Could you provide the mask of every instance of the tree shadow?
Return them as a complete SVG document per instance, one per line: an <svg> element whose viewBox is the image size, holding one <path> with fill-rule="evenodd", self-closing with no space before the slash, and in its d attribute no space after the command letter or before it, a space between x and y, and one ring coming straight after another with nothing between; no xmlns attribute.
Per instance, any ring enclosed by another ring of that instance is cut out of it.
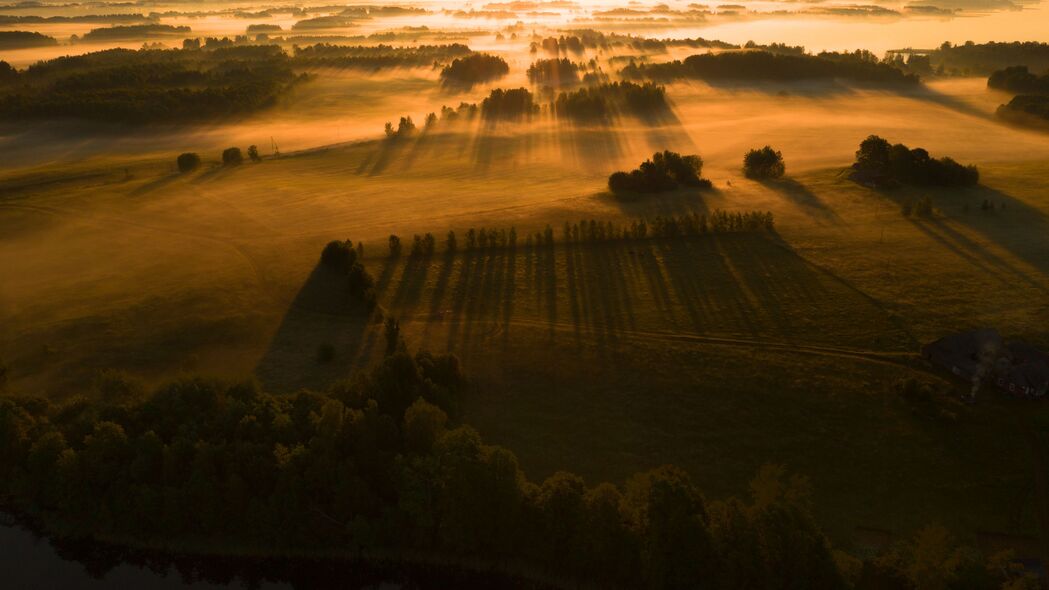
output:
<svg viewBox="0 0 1049 590"><path fill-rule="evenodd" d="M596 194L596 198L615 206L625 215L633 217L650 218L657 216L671 216L689 213L709 214L710 210L706 202L706 198L716 196L719 192L717 188L701 189L685 187L670 191L659 193L645 193L617 194L607 190Z"/></svg>
<svg viewBox="0 0 1049 590"><path fill-rule="evenodd" d="M143 184L130 192L129 196L135 197L142 196L163 188L167 186L183 176L183 174L177 173L170 173L154 180Z"/></svg>
<svg viewBox="0 0 1049 590"><path fill-rule="evenodd" d="M360 362L360 354L365 333L372 322L373 314L351 299L346 276L318 264L306 279L283 317L266 350L256 365L254 373L266 391L287 392L300 388L323 389L338 379L346 377ZM332 354L331 360L324 360L320 348L331 346Z"/></svg>
<svg viewBox="0 0 1049 590"><path fill-rule="evenodd" d="M759 181L761 185L773 191L799 207L807 215L815 219L838 223L842 220L821 198L795 179L788 177L777 179L767 179Z"/></svg>

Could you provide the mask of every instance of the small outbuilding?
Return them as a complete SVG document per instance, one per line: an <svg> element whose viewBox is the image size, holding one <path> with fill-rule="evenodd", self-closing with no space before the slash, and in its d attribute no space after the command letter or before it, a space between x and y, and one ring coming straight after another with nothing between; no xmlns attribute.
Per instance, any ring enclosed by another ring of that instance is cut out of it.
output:
<svg viewBox="0 0 1049 590"><path fill-rule="evenodd" d="M943 337L923 347L923 356L932 363L971 383L973 396L983 383L992 383L1000 389L1017 397L1032 398L1043 398L1049 390L1049 355L1024 342L1018 341L1005 341L995 329L984 328Z"/></svg>

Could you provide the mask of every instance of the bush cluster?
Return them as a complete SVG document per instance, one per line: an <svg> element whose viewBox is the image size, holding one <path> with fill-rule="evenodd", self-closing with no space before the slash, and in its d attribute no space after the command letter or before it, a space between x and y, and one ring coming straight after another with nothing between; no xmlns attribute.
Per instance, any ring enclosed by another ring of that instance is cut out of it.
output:
<svg viewBox="0 0 1049 590"><path fill-rule="evenodd" d="M652 158L641 163L637 169L629 172L616 172L610 175L608 182L609 189L615 194L632 193L652 193L674 190L682 186L706 188L710 186L710 181L700 178L703 162L698 155L682 155L669 151L655 152Z"/></svg>
<svg viewBox="0 0 1049 590"><path fill-rule="evenodd" d="M853 178L869 184L884 186L900 183L939 186L975 186L979 180L979 172L974 165L965 166L948 157L937 159L930 156L927 151L921 148L911 149L902 144L891 144L887 140L872 134L860 144L860 148L856 153Z"/></svg>

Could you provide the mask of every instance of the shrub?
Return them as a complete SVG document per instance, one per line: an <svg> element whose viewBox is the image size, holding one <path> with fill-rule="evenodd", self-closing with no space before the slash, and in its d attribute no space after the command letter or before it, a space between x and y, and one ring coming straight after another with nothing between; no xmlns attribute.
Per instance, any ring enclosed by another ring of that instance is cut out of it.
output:
<svg viewBox="0 0 1049 590"><path fill-rule="evenodd" d="M222 156L223 165L228 166L233 166L240 165L243 161L243 155L239 147L231 147L223 151Z"/></svg>
<svg viewBox="0 0 1049 590"><path fill-rule="evenodd" d="M247 152L249 159L254 162L258 162L262 160L259 154L258 149L256 145L249 145Z"/></svg>
<svg viewBox="0 0 1049 590"><path fill-rule="evenodd" d="M762 179L777 178L782 177L785 171L785 167L781 152L772 149L769 145L759 149L752 149L745 154L743 164L743 169L745 176L749 178Z"/></svg>
<svg viewBox="0 0 1049 590"><path fill-rule="evenodd" d="M199 155L195 153L187 153L189 152L178 155L177 164L178 168L181 173L187 173L199 167L201 163L201 159Z"/></svg>

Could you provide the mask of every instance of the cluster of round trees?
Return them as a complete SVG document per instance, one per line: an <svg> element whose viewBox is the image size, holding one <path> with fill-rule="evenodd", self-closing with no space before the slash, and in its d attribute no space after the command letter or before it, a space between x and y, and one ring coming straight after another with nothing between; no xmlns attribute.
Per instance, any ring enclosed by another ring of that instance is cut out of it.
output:
<svg viewBox="0 0 1049 590"><path fill-rule="evenodd" d="M940 186L973 186L979 182L979 170L973 165L963 165L948 157L934 158L923 148L909 148L902 144L892 144L879 136L871 135L862 142L856 154L853 177L857 181L876 186L890 186L901 183L910 184Z"/></svg>
<svg viewBox="0 0 1049 590"><path fill-rule="evenodd" d="M637 169L629 172L615 172L608 178L608 186L611 191L618 194L631 193L653 193L674 190L682 186L706 188L711 186L710 181L701 178L703 162L699 155L682 155L668 150L655 153L652 158L641 163Z"/></svg>
<svg viewBox="0 0 1049 590"><path fill-rule="evenodd" d="M187 173L199 168L202 162L201 158L198 153L190 152L180 154L177 158L176 162L178 169L181 173ZM222 151L221 158L223 166L236 166L244 163L244 154L239 147L231 147ZM260 162L262 158L256 145L250 145L247 150L247 157L253 162Z"/></svg>

